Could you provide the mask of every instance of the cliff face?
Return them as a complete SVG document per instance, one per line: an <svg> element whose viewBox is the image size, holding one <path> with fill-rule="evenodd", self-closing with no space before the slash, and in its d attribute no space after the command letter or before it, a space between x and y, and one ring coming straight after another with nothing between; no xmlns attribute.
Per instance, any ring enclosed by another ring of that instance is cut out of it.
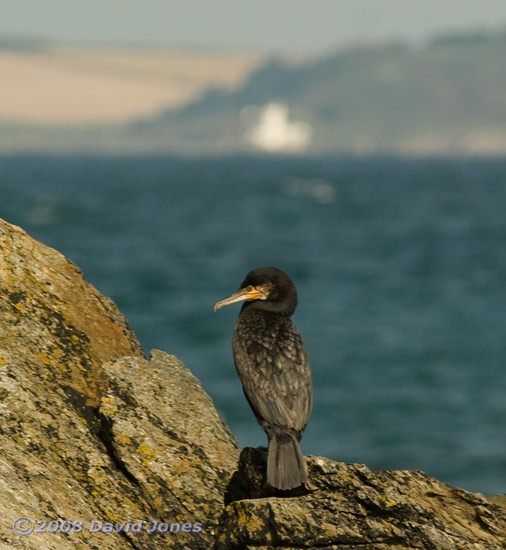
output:
<svg viewBox="0 0 506 550"><path fill-rule="evenodd" d="M265 485L265 451L246 449L241 452L227 427L222 423L211 400L187 368L174 357L155 350L149 360L144 357L136 339L114 304L88 284L74 265L57 252L33 240L21 230L0 219L0 549L163 549L270 549L352 549L506 549L506 497L487 498L448 486L419 472L372 472L364 466L338 463L320 457L308 457L309 487L286 494L277 493Z"/></svg>

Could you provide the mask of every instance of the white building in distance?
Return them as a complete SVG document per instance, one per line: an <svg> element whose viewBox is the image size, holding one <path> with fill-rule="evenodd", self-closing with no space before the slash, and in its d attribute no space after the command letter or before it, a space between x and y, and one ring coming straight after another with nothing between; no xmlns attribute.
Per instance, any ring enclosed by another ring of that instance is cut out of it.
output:
<svg viewBox="0 0 506 550"><path fill-rule="evenodd" d="M294 121L289 119L289 110L286 104L279 102L270 102L258 110L251 107L246 107L241 114L242 117L248 125L245 136L247 140L254 148L273 153L294 153L301 152L307 149L310 143L312 135L312 128L308 123L301 121ZM252 110L256 111L256 116L252 116Z"/></svg>

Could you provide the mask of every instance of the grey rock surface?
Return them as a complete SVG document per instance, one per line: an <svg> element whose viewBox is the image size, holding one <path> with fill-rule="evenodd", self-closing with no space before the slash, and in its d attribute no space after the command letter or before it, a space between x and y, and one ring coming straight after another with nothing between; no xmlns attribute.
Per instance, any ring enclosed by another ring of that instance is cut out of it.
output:
<svg viewBox="0 0 506 550"><path fill-rule="evenodd" d="M211 400L187 368L173 357L156 351L151 362L144 358L139 343L114 304L85 281L79 269L58 252L30 238L23 230L0 220L0 549L49 549L210 548L214 529L222 509L224 488L237 463L238 448L227 427L220 421ZM41 530L22 537L12 529L16 518L28 518L19 528ZM143 520L141 533L126 532L130 519L130 527ZM124 531L108 533L106 523ZM148 534L154 520L159 528Z"/></svg>
<svg viewBox="0 0 506 550"><path fill-rule="evenodd" d="M506 548L506 497L486 498L482 495L449 486L419 471L387 471L373 472L363 465L335 462L322 457L306 457L309 479L307 490L284 495L265 486L265 450L246 448L242 452L238 470L229 486L228 497L230 501L223 515L217 537L216 550L264 550L278 548L294 550L318 549L333 550L404 550L409 549L444 550L498 550Z"/></svg>
<svg viewBox="0 0 506 550"><path fill-rule="evenodd" d="M106 440L110 441L112 454L115 462L145 502L149 503L152 517L162 523L192 524L192 532L172 535L171 548L211 548L224 506L224 493L237 466L239 451L232 434L220 418L211 399L203 390L199 382L177 358L153 349L151 360L126 357L103 365L109 381L109 388L101 402L99 410ZM158 545L167 537L158 536Z"/></svg>

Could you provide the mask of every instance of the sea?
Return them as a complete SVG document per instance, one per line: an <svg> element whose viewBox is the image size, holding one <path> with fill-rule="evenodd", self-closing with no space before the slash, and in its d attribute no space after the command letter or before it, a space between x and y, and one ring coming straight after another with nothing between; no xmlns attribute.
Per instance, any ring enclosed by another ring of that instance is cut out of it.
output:
<svg viewBox="0 0 506 550"><path fill-rule="evenodd" d="M242 446L261 446L267 442L244 397L232 360L231 337L240 304L213 312L213 304L236 290L250 268L274 265L288 272L297 286L300 302L293 318L304 339L312 367L314 383L314 410L302 441L304 453L365 465L373 469L417 469L455 486L489 495L506 493L506 159L357 157L337 156L310 157L240 156L210 158L159 156L148 157L48 156L22 154L0 157L0 217L25 229L31 236L60 251L81 267L88 281L115 301L138 337L147 356L153 347L178 356L199 379Z"/></svg>

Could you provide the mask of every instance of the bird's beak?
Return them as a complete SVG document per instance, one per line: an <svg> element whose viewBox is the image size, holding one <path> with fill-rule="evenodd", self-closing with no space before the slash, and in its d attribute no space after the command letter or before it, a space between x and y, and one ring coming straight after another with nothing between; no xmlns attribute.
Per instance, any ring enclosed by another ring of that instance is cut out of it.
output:
<svg viewBox="0 0 506 550"><path fill-rule="evenodd" d="M260 299L265 299L266 297L264 293L260 290L254 287L249 290L247 288L241 289L227 298L218 302L214 306L214 312L223 307L240 301L244 301Z"/></svg>

